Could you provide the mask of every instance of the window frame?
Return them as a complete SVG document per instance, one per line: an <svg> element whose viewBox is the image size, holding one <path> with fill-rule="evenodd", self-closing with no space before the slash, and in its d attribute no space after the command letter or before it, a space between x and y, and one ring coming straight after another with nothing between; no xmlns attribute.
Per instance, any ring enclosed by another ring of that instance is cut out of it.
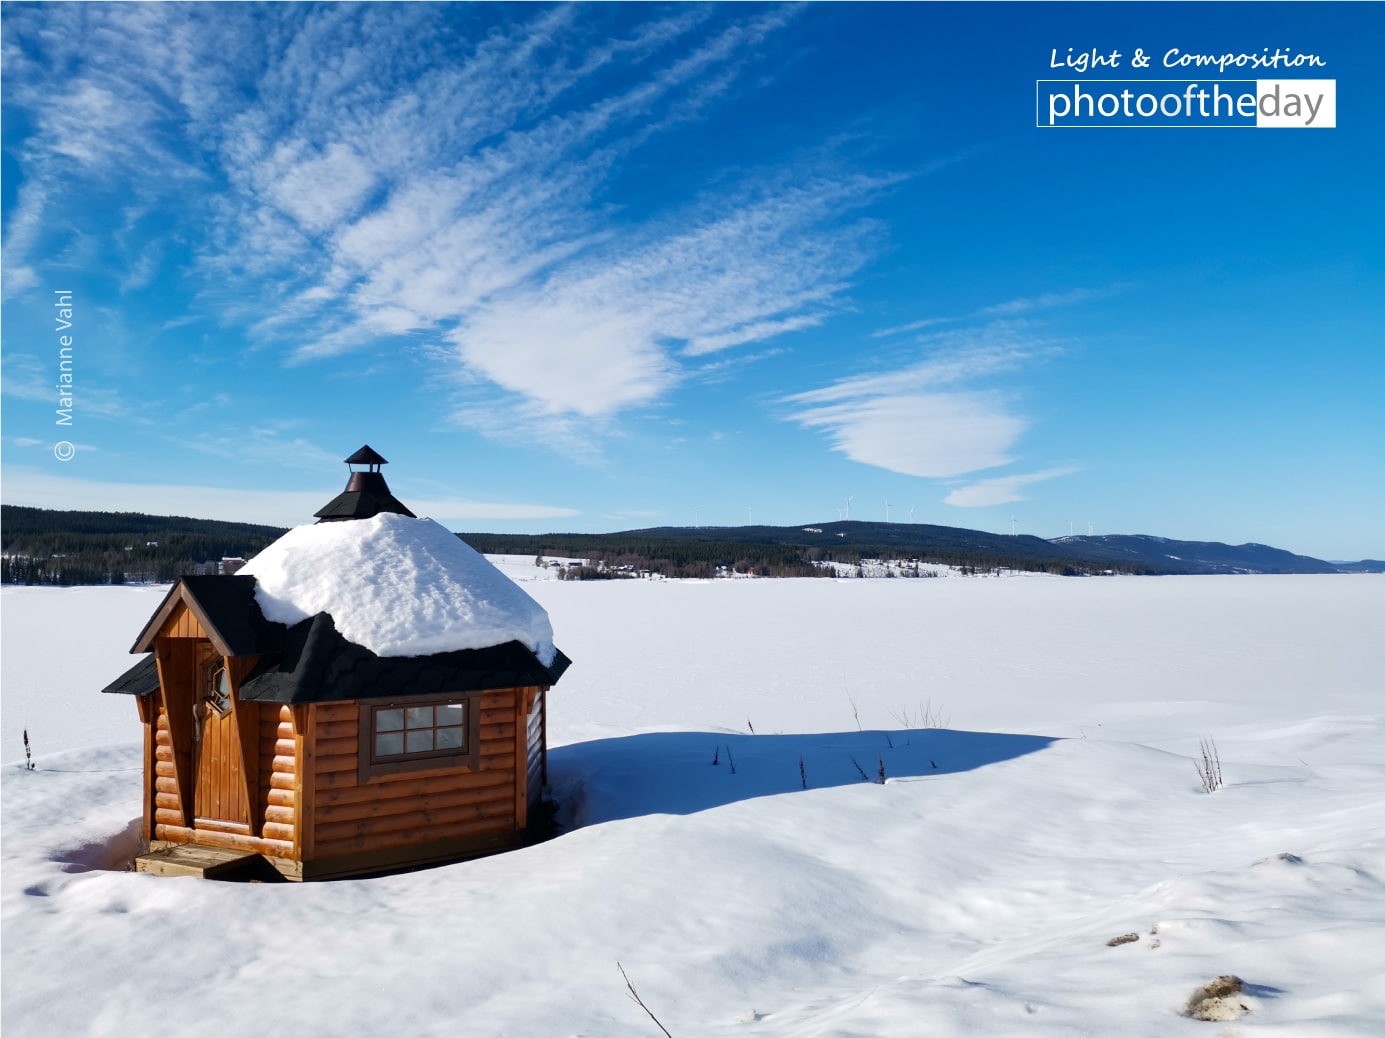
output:
<svg viewBox="0 0 1385 1038"><path fill-rule="evenodd" d="M382 698L358 701L359 783L364 784L380 778L417 771L477 771L479 763L479 728L481 695L477 693L442 693L432 695ZM462 745L454 749L421 751L378 757L375 751L376 732L376 716L379 711L425 706L433 707L460 704L463 710Z"/></svg>

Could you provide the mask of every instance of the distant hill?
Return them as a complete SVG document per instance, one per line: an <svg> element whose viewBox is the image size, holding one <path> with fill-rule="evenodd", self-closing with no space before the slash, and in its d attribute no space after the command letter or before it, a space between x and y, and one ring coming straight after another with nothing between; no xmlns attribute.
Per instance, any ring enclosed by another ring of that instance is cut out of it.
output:
<svg viewBox="0 0 1385 1038"><path fill-rule="evenodd" d="M1337 562L1331 563L1337 571L1345 573L1385 573L1385 561L1367 559L1356 562Z"/></svg>
<svg viewBox="0 0 1385 1038"><path fill-rule="evenodd" d="M857 565L864 559L901 558L983 569L1012 569L1066 573L1096 572L1076 554L1035 537L1007 537L983 532L928 525L838 521L824 524L790 527L758 526L734 527L663 527L604 534L509 535L466 532L458 535L478 550L490 553L570 556L597 559L609 565L634 567L671 576L713 576L719 568L763 575L831 575L815 564L823 562ZM1122 571L1144 571L1143 567L1121 567Z"/></svg>
<svg viewBox="0 0 1385 1038"><path fill-rule="evenodd" d="M1385 572L1385 564L1372 560L1333 564L1264 545L1177 541L1148 535L1071 536L1049 540L926 524L835 521L801 526L665 527L596 534L458 534L471 546L484 553L585 558L603 565L576 573L580 576L610 575L611 571L657 573L673 577L710 577L726 570L768 576L825 576L835 572L820 563L854 566L871 559L917 560L980 571L1013 570L1067 574L1199 574ZM89 584L173 580L185 574L214 571L222 557L250 557L286 531L276 527L169 516L91 511L58 511L3 504L0 509L0 575L6 583Z"/></svg>
<svg viewBox="0 0 1385 1038"><path fill-rule="evenodd" d="M1343 571L1332 564L1263 545L1230 546L1212 542L1187 542L1147 536L1066 537L1050 540L926 524L838 521L790 527L663 527L608 534L517 535L466 533L459 535L479 550L495 553L603 557L609 562L671 559L676 566L694 557L747 571L738 561L755 560L771 548L779 564L827 561L852 564L866 558L905 558L972 568L1041 571L1074 575L1112 572L1138 574L1329 573Z"/></svg>
<svg viewBox="0 0 1385 1038"><path fill-rule="evenodd" d="M1152 535L1079 535L1056 538L1053 543L1079 551L1084 557L1165 569L1169 572L1219 574L1244 573L1335 573L1343 570L1329 562L1254 543L1232 546L1216 542L1176 541Z"/></svg>

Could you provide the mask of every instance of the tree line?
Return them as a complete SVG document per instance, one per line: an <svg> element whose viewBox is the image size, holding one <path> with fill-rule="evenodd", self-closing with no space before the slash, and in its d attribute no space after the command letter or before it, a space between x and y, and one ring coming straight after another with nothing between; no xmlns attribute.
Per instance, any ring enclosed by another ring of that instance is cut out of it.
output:
<svg viewBox="0 0 1385 1038"><path fill-rule="evenodd" d="M707 579L734 573L770 577L833 576L831 563L858 569L864 560L901 560L950 565L972 573L1012 570L1073 575L1114 571L1132 573L1157 571L1147 565L1081 557L1078 551L1030 537L1012 537L926 525L841 522L816 527L662 528L599 534L457 534L462 540L481 553L555 557L584 560L583 566L564 566L560 575L567 579L606 579L628 575ZM49 510L3 504L0 508L0 578L4 583L66 585L172 581L184 575L213 572L223 557L249 558L283 534L281 527L133 513Z"/></svg>
<svg viewBox="0 0 1385 1038"><path fill-rule="evenodd" d="M286 532L274 527L178 517L151 516L140 513L119 513L49 510L3 504L0 508L0 581L9 584L58 585L117 584L131 582L169 582L186 575L214 571L222 558L248 558Z"/></svg>

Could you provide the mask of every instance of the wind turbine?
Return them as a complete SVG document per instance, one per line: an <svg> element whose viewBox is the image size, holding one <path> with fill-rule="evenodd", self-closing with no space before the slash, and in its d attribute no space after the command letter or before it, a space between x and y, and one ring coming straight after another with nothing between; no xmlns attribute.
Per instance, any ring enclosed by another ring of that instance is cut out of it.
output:
<svg viewBox="0 0 1385 1038"><path fill-rule="evenodd" d="M885 519L886 523L890 523L890 503L886 497L884 504L885 504Z"/></svg>
<svg viewBox="0 0 1385 1038"><path fill-rule="evenodd" d="M848 496L846 500L845 518L848 522L850 519L850 505L855 496Z"/></svg>
<svg viewBox="0 0 1385 1038"><path fill-rule="evenodd" d="M1016 521L1013 513L1011 519L1011 524L1012 528L1011 535L1012 537L1016 536Z"/></svg>
<svg viewBox="0 0 1385 1038"><path fill-rule="evenodd" d="M911 507L908 512L907 521L911 523L914 521L915 507Z"/></svg>
<svg viewBox="0 0 1385 1038"><path fill-rule="evenodd" d="M748 505L748 525L753 525L753 508Z"/></svg>

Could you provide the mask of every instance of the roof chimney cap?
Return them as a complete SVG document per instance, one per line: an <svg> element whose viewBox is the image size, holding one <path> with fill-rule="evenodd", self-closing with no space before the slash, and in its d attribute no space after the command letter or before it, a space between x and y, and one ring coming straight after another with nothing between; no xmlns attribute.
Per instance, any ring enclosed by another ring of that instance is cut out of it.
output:
<svg viewBox="0 0 1385 1038"><path fill-rule="evenodd" d="M399 514L412 518L417 517L391 494L379 467L389 462L368 445L364 445L345 460L351 472L345 490L314 515L322 522L370 518L383 512ZM352 465L368 465L368 471L357 471Z"/></svg>
<svg viewBox="0 0 1385 1038"><path fill-rule="evenodd" d="M378 471L378 467L389 462L368 445L364 445L344 461L349 465L357 464L370 465L372 471Z"/></svg>

